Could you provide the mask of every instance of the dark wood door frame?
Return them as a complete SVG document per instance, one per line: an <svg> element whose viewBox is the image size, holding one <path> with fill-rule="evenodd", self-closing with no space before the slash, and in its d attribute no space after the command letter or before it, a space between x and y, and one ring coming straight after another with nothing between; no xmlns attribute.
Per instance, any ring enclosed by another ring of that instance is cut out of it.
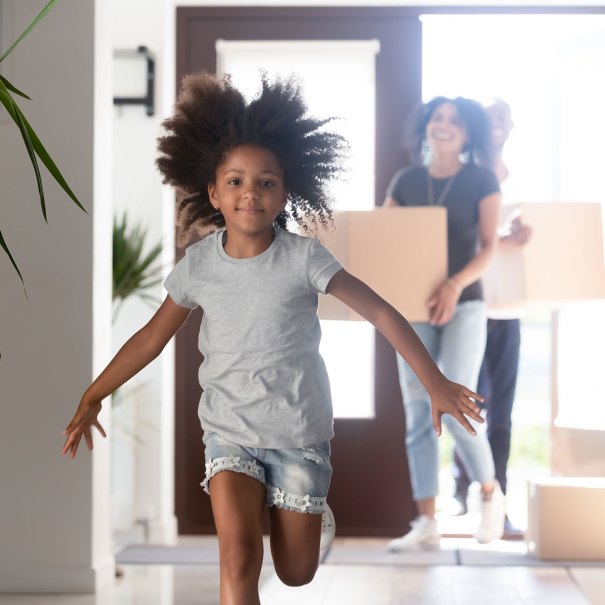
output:
<svg viewBox="0 0 605 605"><path fill-rule="evenodd" d="M201 70L216 71L215 40L328 39L356 40L379 39L381 48L376 64L377 102L376 111L376 199L382 201L389 178L406 162L401 145L402 127L405 115L420 100L420 25L417 16L384 9L254 8L182 8L177 10L177 70L178 82L185 74ZM403 530L415 513L411 497L404 444L404 420L393 350L379 337L376 349L376 422L336 419L336 436L332 443L334 474L329 499L338 519L339 533L343 535L392 535ZM196 346L196 338L200 317L195 315L177 337L176 436L176 510L180 533L206 533L212 531L208 500L197 487L202 475L200 435L195 410L199 396L195 368L199 362Z"/></svg>

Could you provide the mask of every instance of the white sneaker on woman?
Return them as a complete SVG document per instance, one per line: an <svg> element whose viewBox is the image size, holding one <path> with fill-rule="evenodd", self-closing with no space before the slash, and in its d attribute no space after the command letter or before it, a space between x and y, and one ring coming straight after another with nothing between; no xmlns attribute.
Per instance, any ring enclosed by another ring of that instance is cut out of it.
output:
<svg viewBox="0 0 605 605"><path fill-rule="evenodd" d="M326 502L324 511L322 514L322 522L320 542L320 552L330 547L335 537L335 519L332 511Z"/></svg>
<svg viewBox="0 0 605 605"><path fill-rule="evenodd" d="M481 520L478 528L474 535L475 539L480 543L487 543L501 538L504 532L504 527L506 514L505 509L505 498L498 482L495 480L495 488L491 493L489 499L485 499L483 494L481 494L482 498L481 505Z"/></svg>
<svg viewBox="0 0 605 605"><path fill-rule="evenodd" d="M391 552L397 552L436 547L439 543L441 536L437 529L437 524L436 520L424 515L421 515L411 522L411 530L401 537L390 541L387 548Z"/></svg>

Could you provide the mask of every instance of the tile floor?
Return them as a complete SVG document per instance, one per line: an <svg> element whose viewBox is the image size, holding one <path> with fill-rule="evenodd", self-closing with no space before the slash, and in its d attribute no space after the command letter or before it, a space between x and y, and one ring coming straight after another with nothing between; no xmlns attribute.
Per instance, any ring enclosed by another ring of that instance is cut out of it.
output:
<svg viewBox="0 0 605 605"><path fill-rule="evenodd" d="M388 557L385 553L386 540L368 540L339 538L311 584L300 588L285 588L274 575L270 559L263 567L261 578L261 600L264 605L399 605L605 605L605 566L587 564L551 566L545 562L520 565L518 557L524 556L520 543L501 543L490 547L472 548L472 541L448 540L432 560L429 555L405 555L407 560ZM122 565L124 576L118 579L112 588L95 595L0 595L0 605L218 605L218 564L209 558L207 562L199 564L166 565L162 564ZM211 538L202 538L200 543L207 549ZM184 542L189 548L195 542L189 539Z"/></svg>

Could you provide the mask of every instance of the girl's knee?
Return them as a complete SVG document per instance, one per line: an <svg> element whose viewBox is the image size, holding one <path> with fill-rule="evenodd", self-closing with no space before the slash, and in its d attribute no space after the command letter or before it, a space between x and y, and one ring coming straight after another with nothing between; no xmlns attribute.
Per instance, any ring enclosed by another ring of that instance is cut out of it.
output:
<svg viewBox="0 0 605 605"><path fill-rule="evenodd" d="M221 571L233 579L241 579L250 577L251 574L259 575L262 564L263 553L262 544L256 544L251 541L246 541L226 546L221 546L220 553L220 557Z"/></svg>
<svg viewBox="0 0 605 605"><path fill-rule="evenodd" d="M287 565L275 563L275 571L280 580L286 585L292 587L298 587L310 583L314 577L318 567L318 562L306 563L297 560L293 565Z"/></svg>

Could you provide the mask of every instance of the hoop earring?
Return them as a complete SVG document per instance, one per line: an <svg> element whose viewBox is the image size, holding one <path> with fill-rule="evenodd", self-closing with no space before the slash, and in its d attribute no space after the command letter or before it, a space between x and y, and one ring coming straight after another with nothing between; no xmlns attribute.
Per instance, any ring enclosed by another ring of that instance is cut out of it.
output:
<svg viewBox="0 0 605 605"><path fill-rule="evenodd" d="M421 143L421 147L420 152L422 164L426 166L426 165L430 164L431 156L431 152L430 147L427 140L423 139Z"/></svg>

